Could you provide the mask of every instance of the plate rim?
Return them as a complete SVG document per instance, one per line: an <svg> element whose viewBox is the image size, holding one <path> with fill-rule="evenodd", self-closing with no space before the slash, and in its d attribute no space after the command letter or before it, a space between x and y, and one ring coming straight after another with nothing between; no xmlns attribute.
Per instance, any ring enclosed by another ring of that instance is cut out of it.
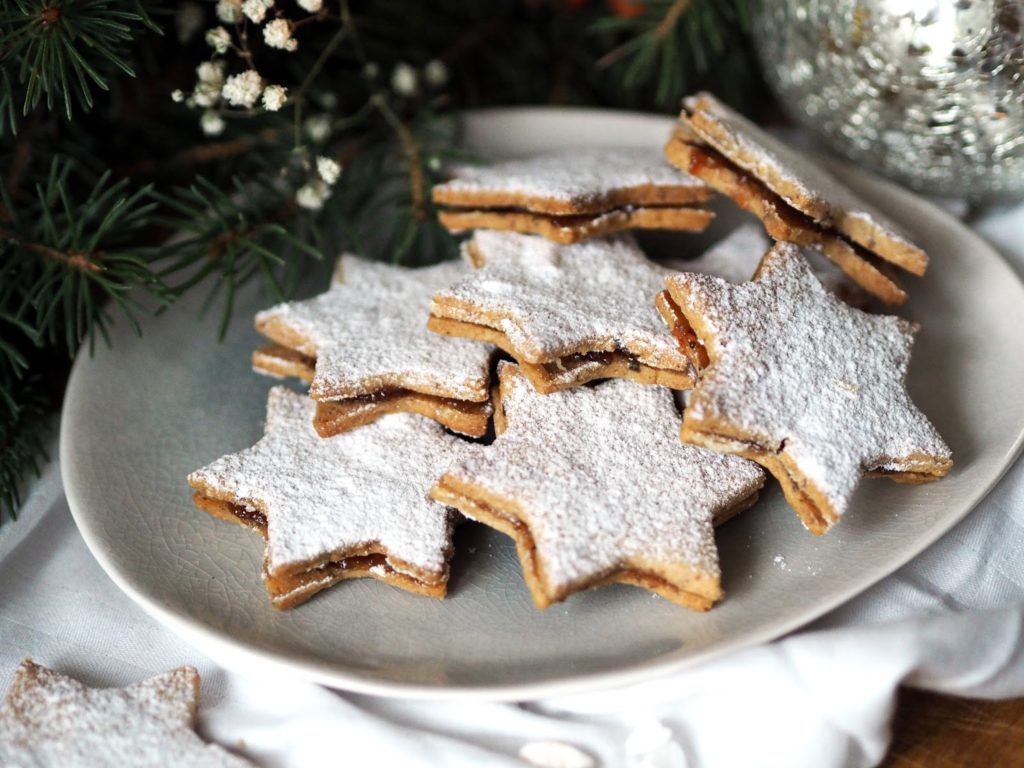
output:
<svg viewBox="0 0 1024 768"><path fill-rule="evenodd" d="M961 512L916 541L914 547L894 559L895 564L879 572L872 571L848 583L845 588L791 618L708 646L677 659L671 656L648 660L620 669L555 676L529 683L485 685L414 683L388 679L309 660L297 659L269 649L256 647L190 617L169 610L135 587L115 566L91 524L78 490L66 482L66 469L73 462L69 421L63 417L77 398L76 381L91 359L85 346L78 351L68 382L61 414L59 453L64 490L72 517L91 554L114 583L147 613L226 669L249 670L256 666L350 692L414 700L520 701L605 691L645 682L657 676L672 674L725 654L782 637L820 617L856 596L921 554L975 510L1014 465L1024 447L1024 424L1006 454L1004 464L988 483L975 489ZM989 253L1023 293L1024 281L992 244L934 203L847 162L827 157L825 163L862 179L952 227ZM596 119L612 117L669 126L674 117L662 114L583 107L496 107L463 112L460 120L560 119L569 114L579 117L592 116Z"/></svg>

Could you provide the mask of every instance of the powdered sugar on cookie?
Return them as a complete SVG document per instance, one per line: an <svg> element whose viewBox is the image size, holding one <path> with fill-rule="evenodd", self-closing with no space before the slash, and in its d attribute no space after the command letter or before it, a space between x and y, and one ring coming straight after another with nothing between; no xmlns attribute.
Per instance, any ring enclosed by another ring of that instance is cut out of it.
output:
<svg viewBox="0 0 1024 768"><path fill-rule="evenodd" d="M455 261L414 270L365 260L344 254L338 266L344 281L334 283L327 292L308 300L281 304L256 315L256 329L284 346L316 359L316 370L309 392L315 400L327 401L374 394L385 389L402 388L437 396L480 402L489 397L489 369L494 347L480 342L442 337L427 331L426 320L432 293L464 276L467 267Z"/></svg>
<svg viewBox="0 0 1024 768"><path fill-rule="evenodd" d="M762 484L763 474L754 463L678 443L679 418L670 390L620 380L540 396L515 365L500 364L501 401L506 427L491 446L471 446L440 482L476 489L485 498L498 500L503 510L510 510L529 529L547 594L555 599L625 568L636 567L673 582L704 579L712 584L710 599L716 599L719 569L711 519L752 496Z"/></svg>
<svg viewBox="0 0 1024 768"><path fill-rule="evenodd" d="M652 300L661 288L666 271L647 259L631 236L619 236L563 246L535 236L478 230L470 246L483 265L452 286L437 293L431 305L432 314L500 329L509 340L518 358L536 364L583 352L628 351L644 364L685 372L690 366L661 321Z"/></svg>
<svg viewBox="0 0 1024 768"><path fill-rule="evenodd" d="M193 667L182 667L125 688L94 689L26 659L19 667L0 715L0 764L7 766L32 766L40 768L93 765L126 766L193 766L197 768L244 768L253 764L214 745L203 742L193 730L199 691L199 676Z"/></svg>
<svg viewBox="0 0 1024 768"><path fill-rule="evenodd" d="M748 223L738 227L698 257L691 260L676 259L664 262L665 266L679 271L706 274L719 277L731 283L741 283L751 280L762 257L772 242L758 224ZM865 304L868 298L842 271L813 247L803 247L800 252L808 261L816 277L830 290L854 306Z"/></svg>
<svg viewBox="0 0 1024 768"><path fill-rule="evenodd" d="M582 210L596 210L605 205L614 191L653 187L705 189L704 183L694 177L679 171L666 162L659 148L617 148L613 149L581 149L480 166L463 165L452 168L452 180L435 188L435 198L453 203L449 198L490 193L520 197L525 204L530 199L557 201L571 206L566 213Z"/></svg>
<svg viewBox="0 0 1024 768"><path fill-rule="evenodd" d="M705 345L711 360L692 396L685 418L684 434L693 440L722 447L733 440L739 453L748 448L767 457L769 469L773 461L790 462L798 484L808 480L812 486L802 492L823 496L825 527L844 512L864 472L880 471L904 474L918 482L945 474L951 466L950 451L933 426L911 401L904 384L915 327L894 316L871 315L846 306L822 287L795 246L777 243L764 258L755 282L733 285L707 275L681 274L666 280L669 292Z"/></svg>
<svg viewBox="0 0 1024 768"><path fill-rule="evenodd" d="M873 231L878 239L893 240L900 248L915 251L915 258L924 258L924 254L911 241L902 228L812 160L807 152L798 151L773 137L749 120L705 92L696 97L689 97L684 101L687 112L699 114L699 119L688 122L688 127L696 132L702 140L723 154L732 162L751 173L794 207L825 225L835 226L867 247L872 248L874 237L864 237L865 230Z"/></svg>
<svg viewBox="0 0 1024 768"><path fill-rule="evenodd" d="M327 439L320 438L311 426L315 402L284 387L275 387L269 393L265 436L251 448L221 458L189 476L189 483L205 493L260 510L267 518L267 570L272 575L342 557L377 543L398 571L412 570L439 578L446 573L451 547L451 522L449 509L427 497L431 485L466 445L432 421L414 414L392 414L355 430Z"/></svg>

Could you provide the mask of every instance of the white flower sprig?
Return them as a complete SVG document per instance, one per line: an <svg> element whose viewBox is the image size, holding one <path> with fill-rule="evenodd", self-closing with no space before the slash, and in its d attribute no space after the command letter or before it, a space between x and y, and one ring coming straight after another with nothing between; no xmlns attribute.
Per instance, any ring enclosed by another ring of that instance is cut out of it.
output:
<svg viewBox="0 0 1024 768"><path fill-rule="evenodd" d="M292 24L287 20L282 18L278 18L266 24L263 30L264 41L270 47L292 52L298 49L298 42L292 35Z"/></svg>
<svg viewBox="0 0 1024 768"><path fill-rule="evenodd" d="M252 108L263 92L264 86L263 79L256 70L250 70L228 77L223 86L221 93L224 99L231 105Z"/></svg>
<svg viewBox="0 0 1024 768"><path fill-rule="evenodd" d="M330 196L333 187L338 181L342 174L342 166L331 158L321 155L316 158L316 171L318 177L309 181L296 191L296 204L308 210L319 210Z"/></svg>

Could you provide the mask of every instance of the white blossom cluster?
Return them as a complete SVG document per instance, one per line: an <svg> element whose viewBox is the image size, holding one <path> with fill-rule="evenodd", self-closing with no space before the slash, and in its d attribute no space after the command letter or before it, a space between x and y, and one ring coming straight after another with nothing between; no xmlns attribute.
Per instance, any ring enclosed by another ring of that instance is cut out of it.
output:
<svg viewBox="0 0 1024 768"><path fill-rule="evenodd" d="M295 22L285 17L273 0L216 0L215 13L221 24L205 31L204 40L212 50L212 58L197 67L197 83L190 94L177 89L171 95L172 99L193 108L201 108L200 127L206 135L218 135L226 129L222 110L233 107L249 110L260 108L269 112L276 112L284 107L288 99L287 87L268 83L252 65L252 59L244 45L244 37L237 41L229 26L233 24L238 34L245 25L251 24L261 28L264 43L270 48L292 53L298 49L298 41L294 36ZM228 76L224 56L236 52L249 65L246 70ZM309 14L319 13L323 7L323 0L297 0L298 6Z"/></svg>
<svg viewBox="0 0 1024 768"><path fill-rule="evenodd" d="M342 167L333 159L319 155L316 159L316 167L317 177L308 182L296 191L296 202L300 207L310 210L319 210L330 196L332 187L338 182L342 173Z"/></svg>
<svg viewBox="0 0 1024 768"><path fill-rule="evenodd" d="M223 133L232 109L277 112L286 106L289 96L285 86L268 82L256 68L249 41L259 40L258 31L266 48L292 53L300 47L294 32L305 22L288 17L277 4L277 0L216 0L215 13L219 24L204 31L203 39L211 51L210 58L196 68L196 84L190 94L178 89L171 94L173 100L201 110L199 124L204 134L214 136ZM305 178L294 194L296 205L308 210L321 210L344 170L337 161L322 154L316 155L331 138L332 122L327 114L314 114L305 119L301 129L312 145L298 153ZM377 62L366 62L362 73L371 91L370 104L382 109L388 105L387 89L398 99L413 99L445 86L450 72L443 61L432 60L420 69L404 61L395 64L388 75ZM305 13L322 15L324 0L295 0L295 4ZM242 71L230 72L227 62L232 58L245 64ZM332 108L324 98L321 103L328 112ZM196 34L202 27L200 23L190 34Z"/></svg>
<svg viewBox="0 0 1024 768"><path fill-rule="evenodd" d="M447 83L449 75L447 66L441 60L432 60L424 66L422 72L418 72L412 65L400 61L391 72L390 85L393 92L401 97L411 98L419 93L421 80L430 88L441 88ZM366 72L367 77L371 79L376 76L376 65L367 65L367 68L374 66L373 72Z"/></svg>

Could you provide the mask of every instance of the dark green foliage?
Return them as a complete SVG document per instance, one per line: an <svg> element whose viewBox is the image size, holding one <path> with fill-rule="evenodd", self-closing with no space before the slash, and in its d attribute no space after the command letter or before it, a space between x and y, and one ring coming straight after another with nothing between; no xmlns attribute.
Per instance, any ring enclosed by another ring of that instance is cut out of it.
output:
<svg viewBox="0 0 1024 768"><path fill-rule="evenodd" d="M457 109L514 104L579 104L675 111L683 94L707 85L743 108L762 92L745 34L747 0L648 0L639 16L615 16L615 3L439 0L433 3L326 0L322 12L307 15L291 0L278 0L272 12L293 20L297 52L270 49L254 24L226 24L236 48L218 56L204 41L203 31L217 25L214 1L161 3L150 0L9 0L0 4L0 516L17 508L19 483L40 454L42 426L58 404L70 358L84 341L90 350L115 317L136 327L143 314L166 308L184 291L203 290L227 328L237 287L253 277L264 282L270 300L288 295L304 270L346 248L370 257L419 265L455 254L455 240L437 224L429 193L445 163L457 157ZM222 61L228 76L254 66L266 82L288 87L288 103L279 111L214 104L172 103L171 91L193 92L199 62ZM317 181L316 158L329 157L344 167L342 178L317 207L301 204L299 191ZM414 93L392 90L392 73L401 62L412 66L420 78ZM181 41L175 20L184 12L204 14L197 33ZM205 136L198 121L205 109L224 120L224 132ZM423 67L434 60L447 66L447 82L426 83Z"/></svg>
<svg viewBox="0 0 1024 768"><path fill-rule="evenodd" d="M125 51L145 28L158 32L158 28L138 2L118 2L114 0L8 0L7 7L0 15L0 50L4 50L3 69L5 92L9 92L13 80L23 89L22 113L26 115L44 100L47 109L59 108L71 119L74 99L86 110L93 106L93 89L109 90L109 79L119 71L127 76L135 76Z"/></svg>

